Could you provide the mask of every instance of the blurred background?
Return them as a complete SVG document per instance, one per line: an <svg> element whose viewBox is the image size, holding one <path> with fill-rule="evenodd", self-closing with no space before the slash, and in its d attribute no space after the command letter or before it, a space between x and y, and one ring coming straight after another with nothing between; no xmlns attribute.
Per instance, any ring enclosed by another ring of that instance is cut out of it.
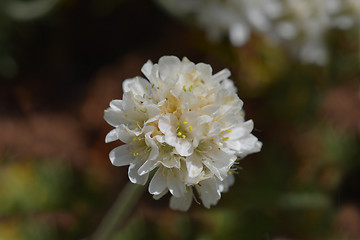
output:
<svg viewBox="0 0 360 240"><path fill-rule="evenodd" d="M206 1L196 0L197 4L176 5L180 1L110 0L0 0L0 240L88 239L99 224L120 191L128 181L126 167L113 167L108 158L108 152L121 143L105 144L104 137L111 128L103 119L103 112L111 100L122 98L121 84L124 79L140 75L141 66L149 59L155 62L163 55L187 56L191 61L210 63L215 72L229 67L241 98L245 103L246 118L255 120L254 133L263 143L262 152L244 158L233 188L223 195L218 204L209 210L195 204L185 213L169 210L167 196L157 202L145 191L136 207L112 235L112 240L145 239L205 240L209 239L280 240L351 240L360 239L360 41L360 7L357 1L316 0L315 11L303 11L308 14L301 19L286 8L297 1L257 0L255 8L227 13L221 4L241 3L249 0L207 1L216 7L207 8ZM280 2L282 14L270 18L263 2ZM295 28L285 28L278 37L272 30L284 19ZM336 11L329 12L321 4L338 3ZM322 17L311 24L303 24L303 19L315 19L317 13ZM345 17L343 21L336 25L332 22L335 17ZM314 25L320 25L314 31L307 28ZM311 47L299 51L309 43ZM198 9L211 9L200 13Z"/></svg>

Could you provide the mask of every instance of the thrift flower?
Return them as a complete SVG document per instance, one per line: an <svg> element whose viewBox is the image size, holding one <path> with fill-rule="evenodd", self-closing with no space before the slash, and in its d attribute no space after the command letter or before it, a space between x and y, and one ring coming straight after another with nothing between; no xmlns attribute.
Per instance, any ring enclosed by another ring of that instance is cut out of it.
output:
<svg viewBox="0 0 360 240"><path fill-rule="evenodd" d="M327 61L328 55L325 38L327 32L333 29L337 29L346 30L359 24L360 18L360 0L156 0L167 10L179 17L187 17L192 19L203 29L211 40L218 40L227 35L233 46L241 47L248 42L252 33L256 33L275 43L279 43L284 45L296 56L304 62L320 65L324 65Z"/></svg>
<svg viewBox="0 0 360 240"><path fill-rule="evenodd" d="M203 63L194 64L185 57L181 60L173 56L163 56L156 65L149 61L143 66L142 71L146 78L137 77L123 81L123 100L111 100L109 108L105 110L104 119L115 128L106 135L106 142L121 140L124 144L110 151L109 157L113 165L118 166L129 165L128 172L130 181L134 183L144 185L148 180L150 172L154 172L149 184L148 189L155 199L159 199L167 193L171 193L170 208L185 211L190 207L196 191L203 205L208 208L218 202L222 192L226 192L234 182L233 174L237 161L249 154L260 151L262 145L255 136L251 134L253 127L252 120L244 121L243 103L236 94L236 89L232 81L228 79L230 71L225 69L213 75L211 66Z"/></svg>

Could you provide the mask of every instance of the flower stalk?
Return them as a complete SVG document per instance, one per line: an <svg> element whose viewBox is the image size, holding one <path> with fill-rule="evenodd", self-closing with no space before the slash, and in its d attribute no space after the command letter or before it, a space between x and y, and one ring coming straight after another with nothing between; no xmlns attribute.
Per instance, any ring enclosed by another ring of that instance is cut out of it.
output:
<svg viewBox="0 0 360 240"><path fill-rule="evenodd" d="M128 182L119 194L116 200L112 206L106 214L91 238L91 240L108 240L116 228L124 223L127 218L138 202L138 201L141 196L144 189L142 186Z"/></svg>

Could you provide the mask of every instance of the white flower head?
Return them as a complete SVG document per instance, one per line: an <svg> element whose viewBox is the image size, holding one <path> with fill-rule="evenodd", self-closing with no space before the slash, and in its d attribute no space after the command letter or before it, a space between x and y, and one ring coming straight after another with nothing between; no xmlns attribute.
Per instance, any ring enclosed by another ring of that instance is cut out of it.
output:
<svg viewBox="0 0 360 240"><path fill-rule="evenodd" d="M274 43L279 43L284 45L297 57L304 62L320 65L324 65L327 61L328 57L328 53L325 40L327 32L333 29L347 30L359 24L360 20L360 0L157 0L163 7L175 15L181 17L191 17L207 34L210 40L218 40L227 35L233 46L240 47L249 41L253 33L259 34Z"/></svg>
<svg viewBox="0 0 360 240"><path fill-rule="evenodd" d="M234 180L233 171L237 160L244 157L248 154L260 151L262 145L255 136L251 134L253 127L253 121L244 121L244 113L242 109L243 102L238 98L234 84L228 78L231 72L226 69L212 75L212 68L208 65L203 63L195 64L185 58L181 60L174 56L163 56L156 65L149 61L143 66L142 71L146 78L138 77L123 81L123 100L111 100L109 108L105 110L104 119L115 128L106 135L106 142L119 140L125 143L111 151L109 155L112 164L116 166L129 165L128 175L131 182L144 185L150 176L150 172L154 173L149 185L149 191L157 200L168 192L172 195L169 206L174 209L186 211L191 205L194 196L198 196L205 207L217 204L222 192L226 192Z"/></svg>

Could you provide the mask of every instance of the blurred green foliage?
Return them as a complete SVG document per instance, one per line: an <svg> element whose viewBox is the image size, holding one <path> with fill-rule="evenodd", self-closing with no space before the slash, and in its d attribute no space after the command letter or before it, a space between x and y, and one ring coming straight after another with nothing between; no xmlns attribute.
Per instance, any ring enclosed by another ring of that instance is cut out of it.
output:
<svg viewBox="0 0 360 240"><path fill-rule="evenodd" d="M58 199L64 194L71 178L69 178L69 174L63 166L57 166L45 161L40 165L27 161L23 163L11 164L2 164L0 179L1 184L0 193L2 197L0 201L0 211L2 215L7 215L20 213L24 211L52 210L59 203Z"/></svg>
<svg viewBox="0 0 360 240"><path fill-rule="evenodd" d="M60 199L64 200L63 195L68 194L69 185L72 180L71 173L67 167L58 163L47 160L37 161L33 160L22 161L2 161L0 173L0 217L2 220L0 223L0 239L46 239L53 238L57 235L54 223L48 222L46 218L50 218L50 216L41 216L42 213L54 211L64 204Z"/></svg>

